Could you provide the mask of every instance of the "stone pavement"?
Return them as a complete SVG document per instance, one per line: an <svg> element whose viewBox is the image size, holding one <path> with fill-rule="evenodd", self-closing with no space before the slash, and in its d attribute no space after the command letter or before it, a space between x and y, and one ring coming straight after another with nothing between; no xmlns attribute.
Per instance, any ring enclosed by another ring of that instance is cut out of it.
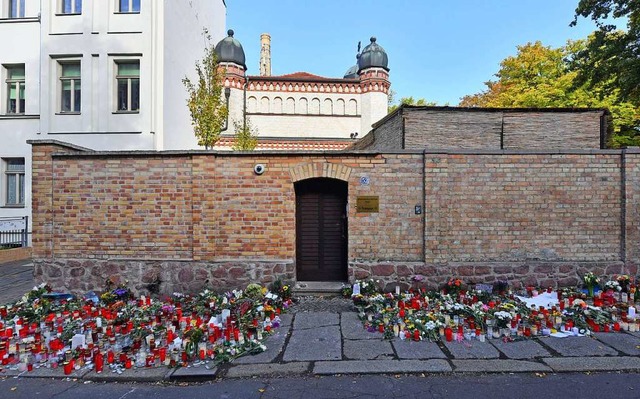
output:
<svg viewBox="0 0 640 399"><path fill-rule="evenodd" d="M592 337L543 338L514 342L504 342L500 340L449 342L442 343L384 340L381 333L370 333L365 330L349 300L337 297L302 297L289 314L282 315L282 326L266 339L267 350L260 354L241 357L230 363L218 365L206 363L178 369L154 368L127 370L120 374L107 370L100 374L87 370L76 370L71 377L94 381L185 381L262 376L266 377L346 374L397 373L508 373L529 372L544 373L594 371L640 371L640 334L618 333L599 333ZM22 287L25 281L16 283L18 276L28 280L23 273L26 265L14 272L0 266L0 291L4 295L12 281ZM12 376L42 378L63 378L61 371L41 368L31 372L5 371L0 376ZM30 280L27 289L34 285ZM23 289L14 298L27 290ZM8 278L3 274L9 270Z"/></svg>
<svg viewBox="0 0 640 399"><path fill-rule="evenodd" d="M19 261L0 264L0 304L4 304L15 301L21 297L34 286L33 271L33 265L31 261Z"/></svg>

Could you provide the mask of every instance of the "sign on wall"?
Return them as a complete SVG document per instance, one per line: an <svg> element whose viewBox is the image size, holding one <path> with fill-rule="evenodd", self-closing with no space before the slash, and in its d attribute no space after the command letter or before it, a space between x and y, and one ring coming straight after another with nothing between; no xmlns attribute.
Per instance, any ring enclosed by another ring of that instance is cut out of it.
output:
<svg viewBox="0 0 640 399"><path fill-rule="evenodd" d="M356 200L356 211L359 213L379 213L379 196L358 196Z"/></svg>

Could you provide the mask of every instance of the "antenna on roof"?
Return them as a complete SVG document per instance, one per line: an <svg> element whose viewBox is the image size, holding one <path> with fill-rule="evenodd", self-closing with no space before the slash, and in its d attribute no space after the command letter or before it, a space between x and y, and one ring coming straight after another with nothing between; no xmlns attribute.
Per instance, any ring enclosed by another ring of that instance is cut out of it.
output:
<svg viewBox="0 0 640 399"><path fill-rule="evenodd" d="M360 53L361 47L361 41L359 41L358 44L357 49L357 53Z"/></svg>

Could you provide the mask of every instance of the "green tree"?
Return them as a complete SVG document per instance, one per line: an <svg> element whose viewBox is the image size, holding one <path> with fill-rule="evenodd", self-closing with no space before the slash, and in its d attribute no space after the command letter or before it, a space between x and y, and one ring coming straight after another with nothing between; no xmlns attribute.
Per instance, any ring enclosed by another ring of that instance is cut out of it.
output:
<svg viewBox="0 0 640 399"><path fill-rule="evenodd" d="M217 57L209 35L205 29L204 34L207 44L205 48L203 59L195 64L197 79L193 81L185 76L182 81L188 93L187 104L190 113L195 136L198 140L198 145L203 146L207 149L212 148L219 139L221 130L226 120L228 113L226 103L222 96L224 74L218 67Z"/></svg>
<svg viewBox="0 0 640 399"><path fill-rule="evenodd" d="M580 0L576 9L572 26L576 25L579 17L591 18L599 28L593 35L592 39L584 49L576 54L572 62L573 67L578 71L577 84L600 85L609 90L619 90L619 95L622 100L640 103L640 2L636 0ZM626 20L627 24L627 32L620 31L610 18Z"/></svg>
<svg viewBox="0 0 640 399"><path fill-rule="evenodd" d="M402 97L400 100L400 104L419 106L437 106L437 102L430 102L423 98L421 98L417 100L415 99L411 96L412 97ZM388 108L388 112L390 113L394 111L399 108L399 104L394 104L396 105L390 105Z"/></svg>
<svg viewBox="0 0 640 399"><path fill-rule="evenodd" d="M517 47L518 53L503 60L500 65L500 70L496 74L497 80L486 82L486 90L480 93L466 96L461 99L460 106L505 108L516 107L532 107L537 108L560 107L584 107L609 109L613 117L614 136L608 145L614 147L626 145L637 145L636 129L640 124L640 108L631 102L622 100L620 89L607 89L605 84L590 85L586 83L578 84L576 79L579 72L573 69L569 60L588 45L588 40L569 41L566 46L558 48L545 47L541 42L530 43Z"/></svg>
<svg viewBox="0 0 640 399"><path fill-rule="evenodd" d="M258 141L257 136L257 132L249 121L248 117L245 124L243 121L236 120L235 119L233 123L235 132L235 142L233 146L233 150L238 151L251 151L255 149L257 145Z"/></svg>

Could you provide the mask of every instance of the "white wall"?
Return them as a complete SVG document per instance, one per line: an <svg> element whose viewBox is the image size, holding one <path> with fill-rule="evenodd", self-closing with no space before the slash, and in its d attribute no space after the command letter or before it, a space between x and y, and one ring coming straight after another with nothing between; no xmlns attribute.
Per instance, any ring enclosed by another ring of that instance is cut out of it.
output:
<svg viewBox="0 0 640 399"><path fill-rule="evenodd" d="M25 142L38 137L40 105L39 97L40 93L39 75L40 63L39 51L40 43L40 25L38 21L40 1L26 1L25 18L17 19L0 19L0 37L7 39L0 41L0 65L17 64L25 64L25 115L6 114L7 102L6 71L4 67L0 67L0 159L5 158L25 158L25 206L20 208L5 208L7 182L4 174L3 163L0 161L0 217L22 217L31 215L31 146ZM2 18L8 17L8 5L2 1Z"/></svg>
<svg viewBox="0 0 640 399"><path fill-rule="evenodd" d="M164 102L163 107L164 149L194 149L199 148L194 134L186 101L187 95L182 80L185 76L195 77L195 63L203 58L206 42L203 37L203 28L207 29L211 38L211 44L215 46L225 35L226 8L222 0L165 0L164 19L165 23L164 36Z"/></svg>

